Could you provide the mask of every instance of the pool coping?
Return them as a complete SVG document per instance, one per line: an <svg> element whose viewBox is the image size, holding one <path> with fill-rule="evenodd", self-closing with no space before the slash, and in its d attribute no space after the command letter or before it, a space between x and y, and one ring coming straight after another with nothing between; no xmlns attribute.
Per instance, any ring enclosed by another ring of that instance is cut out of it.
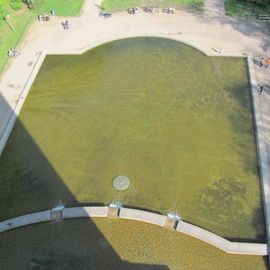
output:
<svg viewBox="0 0 270 270"><path fill-rule="evenodd" d="M121 39L139 37L152 37L163 38L183 43L199 51L209 57L238 57L245 58L247 62L248 75L250 88L252 99L252 104L254 115L255 137L256 137L257 151L260 162L261 171L261 178L260 176L261 183L262 195L264 203L265 220L267 239L267 244L269 247L270 239L270 180L270 175L268 161L268 155L265 149L265 143L263 123L261 119L260 111L258 107L258 103L257 84L255 74L255 70L251 54L242 54L234 53L236 54L224 53L210 53L202 49L201 49L190 43L177 38L162 34L147 34L135 35L115 35L108 38L97 40L77 50L57 51L41 51L25 84L21 95L8 121L0 140L0 157L6 144L27 96L43 62L47 55L80 55L91 49L103 44ZM211 233L205 230L203 230L206 232Z"/></svg>
<svg viewBox="0 0 270 270"><path fill-rule="evenodd" d="M270 174L269 161L268 163L269 158L268 154L266 150L266 143L264 125L262 119L261 112L259 108L259 103L258 84L256 79L255 70L253 59L250 55L247 59L247 63L249 75L249 80L250 88L252 99L253 112L254 120L254 124L256 132L255 132L257 148L258 160L259 158L260 171L261 191L263 202L265 219L266 233L267 237L268 249L270 248Z"/></svg>

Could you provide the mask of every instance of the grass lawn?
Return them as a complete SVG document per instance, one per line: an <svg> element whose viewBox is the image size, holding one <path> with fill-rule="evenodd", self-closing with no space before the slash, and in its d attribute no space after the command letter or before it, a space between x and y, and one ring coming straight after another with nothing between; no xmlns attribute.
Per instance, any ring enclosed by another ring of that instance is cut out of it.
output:
<svg viewBox="0 0 270 270"><path fill-rule="evenodd" d="M102 3L102 7L106 10L113 12L126 10L127 9L133 7L153 6L156 7L172 7L179 8L185 6L194 6L198 8L202 5L203 1L201 0L104 0Z"/></svg>
<svg viewBox="0 0 270 270"><path fill-rule="evenodd" d="M84 1L82 0L47 0L41 2L41 5L37 6L35 12L38 13L48 13L52 10L54 11L56 15L61 16L75 16L79 14L81 8Z"/></svg>
<svg viewBox="0 0 270 270"><path fill-rule="evenodd" d="M6 21L2 20L0 20L0 72L2 71L8 59L7 52L10 48L15 47L16 47L18 43L21 39L27 28L30 24L34 18L33 13L28 12L28 10L26 9L20 11L14 12L11 8L7 6L6 8L10 16L13 25L15 29L15 31L13 31L7 23Z"/></svg>
<svg viewBox="0 0 270 270"><path fill-rule="evenodd" d="M226 14L231 16L250 17L254 17L258 15L259 14L269 14L270 12L270 5L265 6L267 7L257 5L253 3L239 0L226 0L225 3Z"/></svg>
<svg viewBox="0 0 270 270"><path fill-rule="evenodd" d="M0 0L0 5L5 7L9 14L13 25L16 31L12 31L12 30L5 20L0 20L0 72L3 71L8 59L7 52L10 48L15 48L22 38L26 30L34 19L36 19L38 13L49 13L51 9L55 11L56 15L63 16L73 16L78 15L84 0L75 0L77 1L69 0L51 0L43 1L41 5L36 6L35 10L28 10L25 6L23 9L16 12L9 6L8 1L4 0Z"/></svg>

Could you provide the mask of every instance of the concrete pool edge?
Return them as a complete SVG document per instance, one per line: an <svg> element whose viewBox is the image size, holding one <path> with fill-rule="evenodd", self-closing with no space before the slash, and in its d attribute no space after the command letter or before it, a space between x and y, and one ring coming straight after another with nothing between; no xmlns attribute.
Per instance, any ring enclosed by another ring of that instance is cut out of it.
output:
<svg viewBox="0 0 270 270"><path fill-rule="evenodd" d="M187 42L180 39L161 34L151 34L134 35L116 35L112 37L98 40L87 45L78 50L68 51L41 51L26 81L19 99L13 111L12 111L5 129L0 139L0 157L1 155L18 116L25 100L44 60L47 55L65 54L66 55L79 55L84 53L87 51L105 43L121 39L139 37L152 37L163 38L183 43L199 51L205 55L211 57L237 57L246 58L248 63L249 81L252 92L253 100L252 105L254 109L254 116L256 129L256 133L258 148L258 156L260 157L260 161L262 173L261 179L262 183L263 194L265 213L266 232L268 237L267 243L269 243L270 219L270 196L267 195L270 187L267 183L265 178L269 179L267 157L267 153L264 146L265 142L263 132L263 125L260 119L260 114L255 103L256 101L256 80L254 72L251 71L251 56L243 54L214 53L210 53L199 48Z"/></svg>
<svg viewBox="0 0 270 270"><path fill-rule="evenodd" d="M270 244L270 192L269 194L270 188L270 177L269 164L268 160L269 160L268 154L266 150L266 141L265 136L264 125L262 119L261 112L259 107L258 84L256 79L254 63L252 57L248 55L247 61L249 76L249 82L252 100L253 111L254 123L256 132L255 132L257 148L257 153L259 161L260 169L261 191L263 202L265 218L265 222L267 238L268 248Z"/></svg>
<svg viewBox="0 0 270 270"><path fill-rule="evenodd" d="M144 222L160 226L165 228L169 228L176 231L193 237L209 244L229 254L247 255L264 256L268 255L268 251L267 244L232 242L221 237L215 234L194 225L188 223L182 220L177 221L175 226L168 226L166 222L171 219L170 217L155 213L142 210L120 207L116 215L113 215L114 218L133 220L140 222ZM58 220L76 219L81 218L103 217L104 218L113 216L109 214L110 206L93 206L89 207L78 207L66 208L55 210L55 209L38 212L17 217L0 222L0 233L12 230L26 226L46 222ZM55 218L55 211L58 211L58 218Z"/></svg>
<svg viewBox="0 0 270 270"><path fill-rule="evenodd" d="M98 46L111 42L123 39L134 38L145 37L162 38L179 42L189 46L196 50L200 51L202 53L207 56L211 57L215 57L219 56L224 57L246 57L250 54L243 53L239 54L240 53L228 53L224 52L220 53L217 51L210 53L206 50L204 50L189 42L167 35L169 34L144 33L140 33L142 34L130 35L115 35L107 38L99 39L84 46L77 50L68 50L54 51L56 50L50 51L46 51L46 55L63 55L67 54L76 55L80 55Z"/></svg>
<svg viewBox="0 0 270 270"><path fill-rule="evenodd" d="M3 151L6 144L17 119L22 108L25 100L27 97L33 83L41 67L43 62L46 57L46 53L42 52L41 52L38 57L37 61L36 61L32 70L23 88L23 90L16 104L14 109L12 111L5 128L0 138L0 155L1 157Z"/></svg>

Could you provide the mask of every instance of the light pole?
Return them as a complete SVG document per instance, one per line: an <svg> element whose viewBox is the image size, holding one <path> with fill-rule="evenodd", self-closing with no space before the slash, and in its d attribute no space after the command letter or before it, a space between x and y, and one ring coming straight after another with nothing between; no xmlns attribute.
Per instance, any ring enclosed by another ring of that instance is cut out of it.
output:
<svg viewBox="0 0 270 270"><path fill-rule="evenodd" d="M9 14L6 14L4 17L4 18L7 22L11 28L13 32L15 30L13 25Z"/></svg>

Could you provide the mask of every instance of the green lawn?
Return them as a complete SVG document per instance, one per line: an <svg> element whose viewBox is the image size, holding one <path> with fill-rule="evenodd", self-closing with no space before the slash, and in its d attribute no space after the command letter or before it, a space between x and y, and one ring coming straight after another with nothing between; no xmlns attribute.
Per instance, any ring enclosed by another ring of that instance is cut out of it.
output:
<svg viewBox="0 0 270 270"><path fill-rule="evenodd" d="M82 0L47 0L40 2L43 4L38 5L35 12L38 13L48 13L52 10L54 11L56 15L61 16L75 16L79 14L82 5L84 1Z"/></svg>
<svg viewBox="0 0 270 270"><path fill-rule="evenodd" d="M270 5L265 6L267 7L257 5L251 2L244 1L238 0L229 0L225 1L226 14L231 16L250 17L254 17L259 14L269 14L270 12Z"/></svg>
<svg viewBox="0 0 270 270"><path fill-rule="evenodd" d="M189 5L192 6L196 6L197 8L201 6L203 2L202 0L104 0L102 3L102 7L106 10L113 12L126 10L127 9L133 7L153 6L156 7L173 7L178 8Z"/></svg>
<svg viewBox="0 0 270 270"><path fill-rule="evenodd" d="M10 48L15 47L16 47L18 43L21 39L27 28L30 24L32 21L33 17L34 17L32 13L28 12L25 10L17 12L13 11L9 6L6 6L6 9L10 15L11 21L16 31L12 31L11 27L8 25L6 21L2 20L0 20L0 72L2 71L8 59L7 52Z"/></svg>
<svg viewBox="0 0 270 270"><path fill-rule="evenodd" d="M28 10L24 5L23 9L16 12L10 7L7 0L0 0L0 6L4 6L7 11L10 15L11 20L14 27L16 31L12 31L11 27L4 20L0 20L0 72L3 71L8 59L7 52L10 48L16 47L21 40L26 30L34 19L36 19L38 13L48 13L53 9L57 15L62 16L74 16L79 14L81 7L83 3L83 0L51 0L43 1L42 4L38 5L35 10Z"/></svg>

